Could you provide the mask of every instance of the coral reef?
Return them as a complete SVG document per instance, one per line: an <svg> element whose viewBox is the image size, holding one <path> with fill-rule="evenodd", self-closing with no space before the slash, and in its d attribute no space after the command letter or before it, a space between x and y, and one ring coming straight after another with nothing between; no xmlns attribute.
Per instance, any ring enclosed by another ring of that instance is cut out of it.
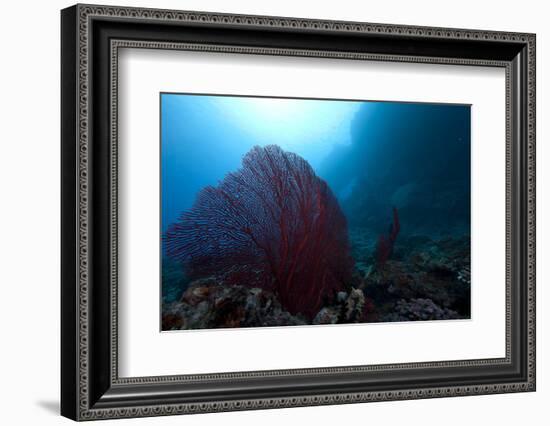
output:
<svg viewBox="0 0 550 426"><path fill-rule="evenodd" d="M179 301L163 304L162 330L223 328L318 324L329 324L359 322L363 322L366 316L373 307L372 303L366 298L361 290L353 289L348 293L343 291L339 292L332 305L322 307L311 321L301 314L293 315L284 309L275 294L268 290L260 288L251 288L240 284L226 285L220 284L218 279L213 277L193 281L182 295Z"/></svg>
<svg viewBox="0 0 550 426"><path fill-rule="evenodd" d="M388 260L382 270L376 268L367 274L360 274L356 286L362 289L366 297L372 299L375 307L373 313L377 317L376 321L401 321L406 315L407 309L411 309L413 319L453 319L470 317L470 280L469 275L470 259L469 236L459 237L448 237L436 240L422 235L400 238L400 243L395 246L393 258ZM350 233L352 242L369 240L365 235L356 237L356 233L365 234L365 229L353 229ZM422 311L428 304L433 304L433 311L437 313L426 318L413 313ZM370 259L366 258L361 261L368 265ZM371 264L376 262L375 255L370 260ZM359 248L364 246L353 245Z"/></svg>
<svg viewBox="0 0 550 426"><path fill-rule="evenodd" d="M454 311L447 308L442 308L437 305L430 299L425 299L419 298L417 299L412 299L409 301L402 299L398 301L395 307L395 311L385 315L381 319L382 321L387 322L404 321L427 320L457 319L461 317Z"/></svg>
<svg viewBox="0 0 550 426"><path fill-rule="evenodd" d="M251 287L249 282L228 281L223 275L213 275L196 279L181 286L177 298L164 298L162 321L163 330L274 326L317 324L334 324L379 322L441 320L470 318L470 259L469 236L433 239L425 236L400 237L394 246L392 256L380 271L376 266L376 237L365 228L351 228L350 235L354 256L358 259L352 275L343 288L334 293L333 297L325 298L313 315L289 311L282 303L279 294L272 289L264 287ZM174 279L175 284L184 281ZM175 294L175 287L170 294Z"/></svg>
<svg viewBox="0 0 550 426"><path fill-rule="evenodd" d="M236 284L228 286L220 284L216 278L208 278L195 281L189 285L179 301L166 304L163 307L162 330L185 329L199 329L268 326L297 325L306 324L305 318L294 316L283 309L277 297L270 291L259 288L252 288Z"/></svg>
<svg viewBox="0 0 550 426"><path fill-rule="evenodd" d="M365 297L363 291L352 287L349 292L339 292L336 299L336 304L323 307L317 314L311 324L327 324L350 323L365 322L369 320L369 315L374 308L371 300Z"/></svg>
<svg viewBox="0 0 550 426"><path fill-rule="evenodd" d="M343 289L345 284L351 280L353 261L350 255L346 219L328 185L315 174L310 165L298 155L284 151L276 145L252 148L243 159L242 168L228 175L217 187L207 186L198 195L193 207L181 215L180 220L169 228L164 239L166 254L183 263L186 274L192 279L215 275L224 285L244 285L265 289L275 294L284 308L293 315L300 314L311 320L323 305L331 303L335 293Z"/></svg>
<svg viewBox="0 0 550 426"><path fill-rule="evenodd" d="M458 280L468 285L472 284L471 283L471 271L469 266L465 266L460 270L458 272L458 277L457 275Z"/></svg>
<svg viewBox="0 0 550 426"><path fill-rule="evenodd" d="M471 107L466 105L395 102L357 103L345 107L346 119L313 145L319 121L288 116L280 130L293 135L292 145L304 158L274 145L252 147L241 160L243 149L278 136L274 126L263 126L259 116L254 118L254 131L249 131L246 121L218 114L220 105L202 96L177 101L177 114L163 107L163 121L185 130L184 136L168 130L163 141L162 171L163 183L162 312L162 330L463 319L471 317L470 231L471 227ZM337 117L327 110L316 118ZM213 116L204 118L211 102ZM166 98L167 105L176 104L175 98ZM181 145L181 140L199 142ZM322 102L331 108L337 104Z"/></svg>
<svg viewBox="0 0 550 426"><path fill-rule="evenodd" d="M459 319L470 317L470 256L468 236L434 239L424 236L404 237L399 239L391 259L387 261L382 271L372 266L376 264L376 237L363 228L351 228L350 234L353 250L358 259L354 273L343 289L336 292L332 298L326 298L313 316L291 312L282 305L279 295L271 289L263 287L251 287L249 283L229 282L222 276L216 275L196 279L180 288L177 299L164 298L162 321L162 330L300 325L313 324L332 324Z"/></svg>

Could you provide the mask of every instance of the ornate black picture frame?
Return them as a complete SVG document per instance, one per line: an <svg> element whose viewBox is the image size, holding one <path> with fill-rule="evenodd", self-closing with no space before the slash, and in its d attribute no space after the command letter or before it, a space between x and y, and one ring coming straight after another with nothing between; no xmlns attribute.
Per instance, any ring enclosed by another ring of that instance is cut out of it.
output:
<svg viewBox="0 0 550 426"><path fill-rule="evenodd" d="M61 12L62 90L62 276L61 303L62 337L61 414L75 420L86 420L377 401L528 391L535 391L535 34L344 22L86 5L76 5ZM399 364L370 365L175 376L120 378L118 374L117 279L117 57L119 48L176 49L269 55L464 65L480 65L505 68L506 76L506 241L506 354L504 358Z"/></svg>

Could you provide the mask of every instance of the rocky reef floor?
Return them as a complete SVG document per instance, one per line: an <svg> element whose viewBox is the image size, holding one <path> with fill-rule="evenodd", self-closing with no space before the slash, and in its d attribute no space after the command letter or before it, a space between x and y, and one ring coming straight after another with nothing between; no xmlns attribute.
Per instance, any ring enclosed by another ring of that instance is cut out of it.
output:
<svg viewBox="0 0 550 426"><path fill-rule="evenodd" d="M382 265L378 265L375 258L376 238L367 229L351 228L350 238L355 265L353 278L343 290L334 295L333 299L322 307L313 319L287 312L281 305L276 294L266 289L248 287L244 285L226 285L214 276L205 277L186 284L172 265L163 265L163 275L171 285L167 288L163 286L162 330L172 330L324 324L470 319L470 236L436 238L425 236L400 236L389 259Z"/></svg>

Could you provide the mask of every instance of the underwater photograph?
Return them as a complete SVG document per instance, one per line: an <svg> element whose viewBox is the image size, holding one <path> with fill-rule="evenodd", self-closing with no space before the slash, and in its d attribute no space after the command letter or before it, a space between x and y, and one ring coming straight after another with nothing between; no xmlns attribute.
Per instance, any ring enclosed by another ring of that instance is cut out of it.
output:
<svg viewBox="0 0 550 426"><path fill-rule="evenodd" d="M179 330L469 319L471 314L470 249L470 204L471 105L169 93L160 93L161 207L161 331Z"/></svg>

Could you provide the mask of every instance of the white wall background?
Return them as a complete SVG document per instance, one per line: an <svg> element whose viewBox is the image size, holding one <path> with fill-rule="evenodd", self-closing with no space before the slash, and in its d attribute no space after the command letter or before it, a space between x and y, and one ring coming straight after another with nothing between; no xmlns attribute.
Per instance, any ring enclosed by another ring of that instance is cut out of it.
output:
<svg viewBox="0 0 550 426"><path fill-rule="evenodd" d="M56 0L12 2L2 4L0 86L0 198L0 328L0 395L2 424L69 424L68 420L58 416L59 392L59 174L59 10L72 2ZM106 1L102 4L119 4L137 6L391 23L533 32L537 32L538 182L538 292L538 389L536 393L347 405L148 419L118 420L119 424L140 424L237 425L313 423L319 425L354 423L358 424L463 425L489 422L500 425L545 424L550 400L550 358L549 354L550 316L545 308L550 305L549 292L546 285L550 277L550 235L549 231L550 195L550 151L546 143L550 128L545 119L550 113L548 82L550 74L550 34L544 2L539 0L501 1L464 0L450 3L429 0L370 2L348 0L330 1L267 0L262 2L250 0L154 0Z"/></svg>

